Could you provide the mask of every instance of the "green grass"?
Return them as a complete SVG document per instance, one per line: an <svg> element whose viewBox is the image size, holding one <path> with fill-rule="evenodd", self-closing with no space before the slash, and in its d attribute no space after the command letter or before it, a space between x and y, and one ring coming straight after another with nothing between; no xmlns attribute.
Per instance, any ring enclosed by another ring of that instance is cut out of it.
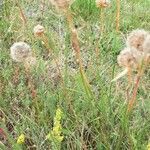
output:
<svg viewBox="0 0 150 150"><path fill-rule="evenodd" d="M65 137L61 143L61 150L78 150L83 149L94 150L145 150L150 138L150 96L149 91L150 73L147 71L141 81L136 104L133 110L129 116L126 115L127 78L125 77L116 84L111 82L115 75L121 70L118 66L116 60L118 54L125 44L125 40L127 33L137 28L142 28L150 31L150 8L150 0L125 0L121 2L121 10L120 29L121 33L116 33L115 28L115 23L116 7L115 0L112 1L111 7L104 10L105 16L104 24L106 30L100 39L100 19L99 15L101 10L96 8L94 0L76 0L71 8L74 18L74 23L77 27L82 55L83 60L89 58L89 64L86 71L87 77L90 83L93 94L92 97L88 97L84 88L80 73L74 74L70 72L68 63L62 71L64 84L60 83L57 87L53 87L52 83L47 76L43 81L43 75L45 75L44 61L51 63L52 58L47 58L47 50L40 40L36 39L33 34L33 27L40 23L45 27L47 35L49 39L49 44L57 58L60 52L64 54L67 61L72 54L70 35L65 17L61 15L51 7L50 3L46 0L45 10L42 16L40 9L40 1L34 0L21 1L20 4L27 18L27 25L24 29L19 14L19 10L14 1L9 0L5 0L3 5L0 5L0 128L4 129L7 139L4 145L0 144L0 149L8 149L9 146L12 150L30 149L35 145L37 150L52 149L52 141L45 140L46 136L53 128L53 119L58 106L63 111L62 122L62 135ZM31 91L27 85L27 77L23 65L12 61L10 57L10 46L16 41L26 41L32 48L39 62L39 66L31 71L30 76L32 83L35 87L37 93L36 98L32 98ZM20 145L16 143L18 135L25 134L26 139L24 144ZM99 56L96 58L96 54L97 42L98 44ZM76 72L79 71L77 66ZM18 68L18 76L16 73Z"/></svg>

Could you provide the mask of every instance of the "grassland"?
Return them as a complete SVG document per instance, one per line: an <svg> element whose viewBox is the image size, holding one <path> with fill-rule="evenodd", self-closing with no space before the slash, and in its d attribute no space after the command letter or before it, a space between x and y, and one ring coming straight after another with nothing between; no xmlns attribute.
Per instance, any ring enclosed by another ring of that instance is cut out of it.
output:
<svg viewBox="0 0 150 150"><path fill-rule="evenodd" d="M25 27L20 17L20 10L14 1L6 0L0 6L0 128L4 130L5 136L0 132L0 139L3 144L0 144L0 149L10 149L15 150L28 149L47 150L59 148L53 146L54 142L51 140L46 140L46 136L52 131L55 114L58 107L63 113L61 120L62 130L61 135L64 137L61 143L61 150L145 150L150 139L150 73L148 69L142 78L138 92L136 103L129 116L126 113L126 108L129 97L132 91L132 85L127 91L127 77L121 79L116 83L110 82L121 70L116 61L117 56L125 44L126 35L134 29L141 28L150 31L150 0L127 0L121 1L120 33L116 32L116 2L113 0L110 8L103 9L104 17L104 31L101 35L100 28L101 24L100 19L100 15L101 9L96 8L94 0L76 0L71 7L75 25L77 29L81 50L81 54L85 67L85 72L91 87L92 95L88 96L87 92L84 87L80 73L74 57L70 39L70 32L65 17L53 8L48 1L45 1L44 10L40 0L28 0L19 2L22 10L27 19ZM56 87L47 75L45 78L45 74L44 62L47 61L50 65L54 57L48 55L48 49L42 43L40 39L34 37L33 29L36 24L42 24L45 28L45 33L48 38L48 45L53 50L53 54L57 59L61 52L65 57L65 67L61 70L62 74L62 80ZM12 60L10 56L10 48L13 42L24 41L30 45L38 61L38 67L34 68L27 74L22 63L17 63ZM25 141L22 145L17 143L17 139L21 134L25 134ZM28 86L28 80L31 81L31 87ZM70 69L70 65L74 69L75 73Z"/></svg>

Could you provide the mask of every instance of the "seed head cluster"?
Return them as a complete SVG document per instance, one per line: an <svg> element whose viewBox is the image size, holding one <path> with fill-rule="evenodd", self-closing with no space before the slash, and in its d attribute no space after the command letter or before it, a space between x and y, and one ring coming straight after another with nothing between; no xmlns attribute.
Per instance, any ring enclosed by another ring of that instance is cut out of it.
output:
<svg viewBox="0 0 150 150"><path fill-rule="evenodd" d="M127 67L129 67L133 69L137 69L138 66L144 61L149 62L150 56L150 33L142 29L138 29L133 31L128 35L126 43L127 47L122 50L119 55L117 59L119 65L126 68Z"/></svg>
<svg viewBox="0 0 150 150"><path fill-rule="evenodd" d="M13 44L10 49L11 53L11 57L14 61L19 62L24 62L26 58L32 55L31 48L30 47L27 43L23 42L17 42Z"/></svg>
<svg viewBox="0 0 150 150"><path fill-rule="evenodd" d="M26 67L30 68L30 67L35 65L36 63L36 57L34 57L32 56L32 52L30 47L27 43L23 42L17 42L13 44L10 49L11 57L14 61L18 62L22 62Z"/></svg>
<svg viewBox="0 0 150 150"><path fill-rule="evenodd" d="M29 68L31 67L29 66L35 66L37 62L36 57L30 56L29 58L28 56L25 60L25 66Z"/></svg>
<svg viewBox="0 0 150 150"><path fill-rule="evenodd" d="M105 8L110 6L110 0L96 0L96 6L99 8Z"/></svg>
<svg viewBox="0 0 150 150"><path fill-rule="evenodd" d="M144 51L143 46L144 43L148 35L148 32L142 29L140 29L142 30L138 29L133 31L128 35L126 43L128 47L135 48L139 51Z"/></svg>
<svg viewBox="0 0 150 150"><path fill-rule="evenodd" d="M55 6L56 7L61 10L65 10L69 8L69 7L72 2L72 0L50 0L51 4Z"/></svg>
<svg viewBox="0 0 150 150"><path fill-rule="evenodd" d="M137 64L135 57L134 57L132 52L130 48L126 47L128 48L124 48L121 52L117 59L118 60L118 64L121 66L126 67L132 67L136 68L137 67L136 63Z"/></svg>
<svg viewBox="0 0 150 150"><path fill-rule="evenodd" d="M143 43L143 48L145 53L150 53L150 33L146 38L144 44Z"/></svg>
<svg viewBox="0 0 150 150"><path fill-rule="evenodd" d="M33 30L35 36L39 37L40 36L44 33L44 27L38 24L38 25L35 26Z"/></svg>

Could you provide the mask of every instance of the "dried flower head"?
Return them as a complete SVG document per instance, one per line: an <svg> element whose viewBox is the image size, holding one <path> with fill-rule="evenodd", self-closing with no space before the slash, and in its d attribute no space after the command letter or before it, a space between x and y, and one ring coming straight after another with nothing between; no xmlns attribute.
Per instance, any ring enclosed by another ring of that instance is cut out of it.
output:
<svg viewBox="0 0 150 150"><path fill-rule="evenodd" d="M133 56L136 60L138 65L141 65L142 61L143 61L145 56L144 57L144 52L138 50L134 48L130 48L131 52L132 52Z"/></svg>
<svg viewBox="0 0 150 150"><path fill-rule="evenodd" d="M26 43L24 42L16 42L18 43L14 43L11 47L10 49L11 53L11 56L14 61L19 62L23 62L27 57L31 56L32 53L31 50L30 46Z"/></svg>
<svg viewBox="0 0 150 150"><path fill-rule="evenodd" d="M59 9L64 10L68 9L72 2L72 0L50 0L50 1L52 4L53 5L57 7Z"/></svg>
<svg viewBox="0 0 150 150"><path fill-rule="evenodd" d="M150 33L146 38L143 45L144 53L146 54L150 54Z"/></svg>
<svg viewBox="0 0 150 150"><path fill-rule="evenodd" d="M148 35L148 32L142 29L136 29L138 30L134 30L128 35L126 45L127 43L127 46L134 48L135 48L139 51L143 51L141 52L145 51L143 49L143 44L145 40Z"/></svg>
<svg viewBox="0 0 150 150"><path fill-rule="evenodd" d="M120 78L127 74L128 72L129 76L129 80L130 78L130 73L131 69L134 69L138 71L141 71L141 67L143 63L147 68L147 66L150 62L150 34L144 30L139 30L139 29L132 31L129 35L126 42L127 46L127 47L121 51L117 59L119 65L123 67L124 67L124 71L123 71L116 77L111 81L116 81Z"/></svg>
<svg viewBox="0 0 150 150"><path fill-rule="evenodd" d="M44 32L44 27L38 24L38 25L34 27L33 31L35 36L41 36Z"/></svg>
<svg viewBox="0 0 150 150"><path fill-rule="evenodd" d="M137 66L137 61L132 52L130 48L126 48L122 50L120 54L119 54L117 59L118 63L121 67L129 67L136 68Z"/></svg>
<svg viewBox="0 0 150 150"><path fill-rule="evenodd" d="M144 52L145 60L147 64L150 64L150 33L145 40L144 44L143 45Z"/></svg>
<svg viewBox="0 0 150 150"><path fill-rule="evenodd" d="M105 8L110 6L110 0L96 0L96 6L100 8Z"/></svg>
<svg viewBox="0 0 150 150"><path fill-rule="evenodd" d="M30 56L26 58L25 61L25 66L28 68L32 67L30 66L35 66L37 61L36 62L36 57Z"/></svg>
<svg viewBox="0 0 150 150"><path fill-rule="evenodd" d="M60 82L61 78L60 69L59 71L60 67L60 64L58 64L58 67L55 62L51 62L51 64L47 64L46 69L48 78L49 78L52 84L52 85L57 86Z"/></svg>

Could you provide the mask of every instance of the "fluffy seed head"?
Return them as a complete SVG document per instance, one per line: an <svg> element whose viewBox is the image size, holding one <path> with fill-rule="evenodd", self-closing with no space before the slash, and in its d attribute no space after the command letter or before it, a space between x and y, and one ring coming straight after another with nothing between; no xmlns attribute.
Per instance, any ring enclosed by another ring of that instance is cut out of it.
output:
<svg viewBox="0 0 150 150"><path fill-rule="evenodd" d="M46 68L48 77L53 85L55 86L58 85L59 81L60 83L61 78L60 71L59 73L58 66L57 65L52 63L52 64L47 66Z"/></svg>
<svg viewBox="0 0 150 150"><path fill-rule="evenodd" d="M30 46L26 43L24 42L17 42L13 44L10 49L11 53L10 51L11 55L11 57L14 61L19 62L23 62L27 57L31 56L32 53L31 50Z"/></svg>
<svg viewBox="0 0 150 150"><path fill-rule="evenodd" d="M130 48L126 48L122 50L120 54L119 54L117 59L118 63L121 67L127 67L136 68L137 66L137 61L135 57L134 57L132 52Z"/></svg>
<svg viewBox="0 0 150 150"><path fill-rule="evenodd" d="M131 51L133 56L136 60L139 66L141 64L144 59L145 55L144 57L144 52L138 50L134 48L130 48Z"/></svg>
<svg viewBox="0 0 150 150"><path fill-rule="evenodd" d="M143 44L145 40L148 35L148 32L142 29L138 29L133 31L128 35L127 39L127 43L126 41L127 46L129 46L129 47L137 49L139 51L144 51L143 46Z"/></svg>
<svg viewBox="0 0 150 150"><path fill-rule="evenodd" d="M150 33L146 38L143 45L144 53L146 54L150 54Z"/></svg>
<svg viewBox="0 0 150 150"><path fill-rule="evenodd" d="M34 27L33 31L35 36L41 36L44 32L44 27L38 24L38 25Z"/></svg>
<svg viewBox="0 0 150 150"><path fill-rule="evenodd" d="M73 0L50 0L50 1L52 4L53 5L57 7L59 9L64 10L68 9L68 8L70 5L72 1Z"/></svg>
<svg viewBox="0 0 150 150"><path fill-rule="evenodd" d="M35 66L37 61L36 62L36 57L30 56L26 58L25 61L25 66L28 68L33 67L31 66Z"/></svg>
<svg viewBox="0 0 150 150"><path fill-rule="evenodd" d="M105 8L110 6L110 0L96 0L96 6L100 8Z"/></svg>
<svg viewBox="0 0 150 150"><path fill-rule="evenodd" d="M145 40L144 44L143 45L144 52L145 58L146 63L149 64L150 64L150 33Z"/></svg>

